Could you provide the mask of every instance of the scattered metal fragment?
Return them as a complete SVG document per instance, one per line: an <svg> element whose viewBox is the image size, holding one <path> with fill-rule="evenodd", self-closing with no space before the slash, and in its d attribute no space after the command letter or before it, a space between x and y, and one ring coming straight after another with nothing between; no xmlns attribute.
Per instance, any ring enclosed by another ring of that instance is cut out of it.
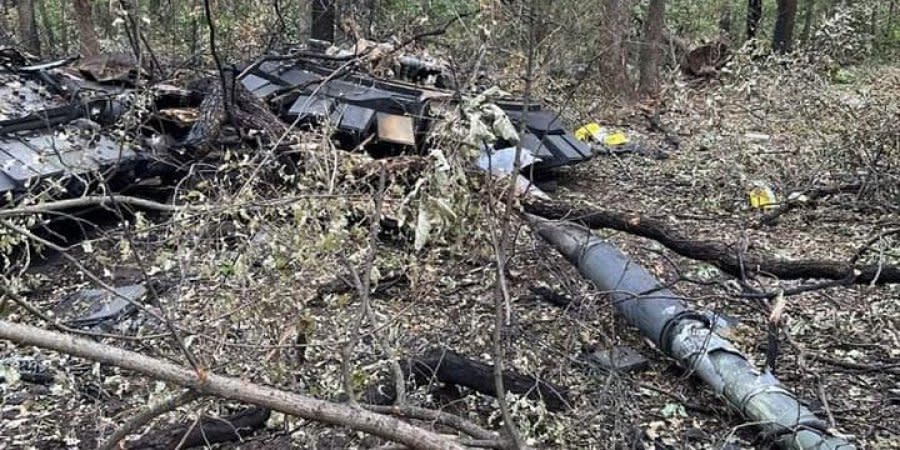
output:
<svg viewBox="0 0 900 450"><path fill-rule="evenodd" d="M587 360L591 363L595 364L605 371L630 372L646 369L649 365L649 361L636 350L627 346L615 346L607 349L595 349L586 354Z"/></svg>
<svg viewBox="0 0 900 450"><path fill-rule="evenodd" d="M8 192L22 192L39 181L48 178L61 179L63 187L69 188L68 180L72 180L79 189L84 186L82 179L89 174L98 174L102 170L116 166L115 172L127 171L145 159L145 155L101 132L99 124L92 119L104 121L115 119L117 102L104 98L82 102L62 103L59 99L48 94L42 86L33 80L15 74L0 72L0 194Z"/></svg>
<svg viewBox="0 0 900 450"><path fill-rule="evenodd" d="M108 323L113 323L135 312L137 308L133 303L139 301L147 294L147 289L142 283L117 287L115 294L103 289L89 289L76 292L63 299L57 307L57 314L68 318L66 324L75 327L93 327Z"/></svg>

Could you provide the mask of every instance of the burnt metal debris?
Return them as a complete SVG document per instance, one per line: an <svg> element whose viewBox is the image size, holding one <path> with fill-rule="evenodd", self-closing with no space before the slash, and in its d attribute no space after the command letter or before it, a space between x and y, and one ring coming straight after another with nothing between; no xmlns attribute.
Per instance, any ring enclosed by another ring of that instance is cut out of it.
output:
<svg viewBox="0 0 900 450"><path fill-rule="evenodd" d="M241 80L244 86L260 98L283 104L280 114L286 121L307 125L328 125L334 128L336 137L346 148L354 148L371 135L377 135L382 150L374 152L381 155L387 146L389 154L407 150L426 151L428 132L434 121L439 120L429 109L431 100L453 98L454 92L431 87L426 87L395 81L381 80L368 75L350 74L331 78L340 68L306 61L288 63L268 62L251 69ZM517 128L524 122L524 132L520 138L522 147L527 149L540 160L531 167L536 170L547 170L588 160L593 152L590 146L578 140L564 125L557 112L542 109L541 105L529 104L527 112L522 101L511 99L497 103ZM419 71L438 71L436 67L408 58L401 60L401 67L410 66ZM501 140L492 144L494 149L503 149L515 144Z"/></svg>
<svg viewBox="0 0 900 450"><path fill-rule="evenodd" d="M805 406L768 371L760 372L730 342L719 335L708 315L693 310L672 291L664 287L656 278L613 245L593 235L590 231L571 223L554 222L535 216L528 216L537 233L555 247L586 277L593 281L599 289L610 293L610 299L618 312L637 328L663 352L710 386L714 391L747 419L758 425L782 448L793 449L852 450L855 446L842 437L831 433L827 425Z"/></svg>
<svg viewBox="0 0 900 450"><path fill-rule="evenodd" d="M55 308L55 314L64 318L67 324L74 327L93 327L109 323L113 323L137 311L136 304L147 294L148 290L142 283L117 287L114 294L104 289L87 289L75 292L64 298Z"/></svg>
<svg viewBox="0 0 900 450"><path fill-rule="evenodd" d="M164 161L185 146L196 145L186 132L202 113L201 103L209 88L184 89L163 84L153 85L154 113L139 137L113 131L131 105L140 72L119 57L75 62L73 58L39 64L10 50L3 54L0 70L0 194L8 198L3 203L15 203L18 195L46 181L56 197L78 196L95 187L98 180L120 180L122 186L166 172ZM396 80L380 79L363 70L342 68L338 59L282 59L246 66L239 82L287 124L332 130L336 145L347 150L365 150L375 157L427 153L431 126L441 118L432 101L459 100L455 92L437 87L452 86L452 80L439 64L404 55L396 58ZM526 168L530 174L582 162L592 156L592 148L574 137L561 122L558 114L535 105L524 106L520 100L508 99L497 103L515 126L524 128L519 143L538 160ZM488 152L509 148L516 143L499 139L486 147ZM434 86L404 82L398 79L432 82ZM192 158L191 153L180 151L176 159Z"/></svg>
<svg viewBox="0 0 900 450"><path fill-rule="evenodd" d="M114 172L123 172L144 160L144 151L118 139L111 133L99 133L100 123L107 120L111 111L117 107L112 98L106 95L88 100L75 99L71 101L51 92L55 88L49 88L34 77L0 71L0 194L22 192L42 180L51 179L57 181L56 188L71 195L83 192L90 183L91 175L112 168Z"/></svg>

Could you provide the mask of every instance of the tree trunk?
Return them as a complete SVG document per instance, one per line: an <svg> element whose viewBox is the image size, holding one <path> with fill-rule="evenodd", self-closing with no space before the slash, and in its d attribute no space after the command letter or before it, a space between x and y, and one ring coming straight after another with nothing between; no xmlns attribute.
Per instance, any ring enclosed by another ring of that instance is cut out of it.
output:
<svg viewBox="0 0 900 450"><path fill-rule="evenodd" d="M627 53L625 45L627 17L625 10L625 0L603 0L603 21L601 25L601 37L600 48L604 49L600 62L600 75L608 82L606 87L609 92L630 95L632 88L627 71Z"/></svg>
<svg viewBox="0 0 900 450"><path fill-rule="evenodd" d="M662 45L663 30L665 21L665 0L650 0L647 17L644 23L643 31L644 39L640 54L639 70L640 74L639 88L641 95L655 95L659 89L659 62Z"/></svg>
<svg viewBox="0 0 900 450"><path fill-rule="evenodd" d="M6 0L0 0L0 45L12 45L13 41L12 36L10 35L8 30L12 29L8 21L7 17L9 13L9 7L7 4Z"/></svg>
<svg viewBox="0 0 900 450"><path fill-rule="evenodd" d="M895 16L896 12L897 0L891 0L889 7L887 19L885 22L883 34L886 39L889 39L891 35L891 31L894 24Z"/></svg>
<svg viewBox="0 0 900 450"><path fill-rule="evenodd" d="M98 55L100 51L98 40L94 25L91 6L89 0L74 0L74 8L76 15L76 23L79 35L79 49L83 56L90 57Z"/></svg>
<svg viewBox="0 0 900 450"><path fill-rule="evenodd" d="M18 9L19 35L22 45L30 52L40 55L41 47L35 20L35 6L33 0L19 0L17 5Z"/></svg>
<svg viewBox="0 0 900 450"><path fill-rule="evenodd" d="M812 25L815 13L815 8L816 4L815 0L805 0L804 5L804 21L803 28L801 36L801 42L805 44L809 39L812 27Z"/></svg>
<svg viewBox="0 0 900 450"><path fill-rule="evenodd" d="M311 29L311 37L314 39L331 42L334 42L335 24L335 4L334 0L312 0Z"/></svg>
<svg viewBox="0 0 900 450"><path fill-rule="evenodd" d="M721 37L728 38L729 42L733 42L733 14L734 8L730 0L725 0L720 6L718 26Z"/></svg>
<svg viewBox="0 0 900 450"><path fill-rule="evenodd" d="M36 0L36 8L40 16L43 32L46 37L47 47L44 51L49 54L54 54L57 48L57 41L54 32L54 27L50 20L46 5L44 0Z"/></svg>
<svg viewBox="0 0 900 450"><path fill-rule="evenodd" d="M746 24L746 39L749 40L756 38L760 20L762 16L762 0L748 0Z"/></svg>
<svg viewBox="0 0 900 450"><path fill-rule="evenodd" d="M797 0L778 0L777 9L777 15L773 35L773 43L772 41L773 50L779 53L785 53L791 51L793 43L793 35L796 17L797 7Z"/></svg>

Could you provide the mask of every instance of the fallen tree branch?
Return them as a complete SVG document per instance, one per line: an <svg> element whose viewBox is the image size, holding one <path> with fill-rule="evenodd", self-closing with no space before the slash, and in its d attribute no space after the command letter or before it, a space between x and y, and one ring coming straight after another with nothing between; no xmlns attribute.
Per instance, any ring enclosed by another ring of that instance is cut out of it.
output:
<svg viewBox="0 0 900 450"><path fill-rule="evenodd" d="M416 385L426 385L435 381L451 385L466 387L482 394L496 398L496 386L494 380L494 366L477 361L450 350L434 349L417 358L407 360L405 369L411 374ZM543 401L550 411L564 410L568 404L568 389L535 377L508 370L504 370L502 375L504 390L519 395L524 395L533 400ZM363 397L370 403L383 404L393 402L395 395L391 386L375 386L370 387Z"/></svg>
<svg viewBox="0 0 900 450"><path fill-rule="evenodd" d="M161 430L148 433L135 442L131 443L126 447L130 450L166 450L178 448L184 448L207 447L217 443L241 441L263 427L270 416L271 411L267 408L251 407L242 410L227 417L203 417L188 425L180 424Z"/></svg>
<svg viewBox="0 0 900 450"><path fill-rule="evenodd" d="M115 450L119 448L119 443L124 440L127 436L134 433L147 424L155 418L161 415L193 401L201 396L195 391L191 390L186 390L178 395L169 397L158 402L148 406L130 419L121 427L102 445L97 448L100 450Z"/></svg>
<svg viewBox="0 0 900 450"><path fill-rule="evenodd" d="M446 438L396 419L368 411L252 383L245 380L208 373L200 375L189 369L161 360L111 346L26 325L0 320L0 338L22 345L33 346L56 351L134 371L153 378L193 389L200 393L253 404L310 420L341 426L368 433L418 449L461 449L461 445Z"/></svg>
<svg viewBox="0 0 900 450"><path fill-rule="evenodd" d="M883 284L900 283L900 266L875 264L861 265L838 261L804 259L794 260L755 254L739 254L738 250L723 242L689 239L681 235L664 222L636 213L627 213L596 208L585 208L554 202L530 201L523 206L526 212L548 219L557 220L566 219L580 223L592 229L612 229L654 240L682 256L714 265L724 272L736 277L754 274L766 275L784 280L813 279L839 280L848 284Z"/></svg>
<svg viewBox="0 0 900 450"><path fill-rule="evenodd" d="M4 218L31 215L51 212L76 208L83 208L95 206L108 206L115 203L128 205L138 207L145 209L169 212L177 212L181 207L129 196L117 195L96 195L35 204L17 208L0 210L0 218Z"/></svg>

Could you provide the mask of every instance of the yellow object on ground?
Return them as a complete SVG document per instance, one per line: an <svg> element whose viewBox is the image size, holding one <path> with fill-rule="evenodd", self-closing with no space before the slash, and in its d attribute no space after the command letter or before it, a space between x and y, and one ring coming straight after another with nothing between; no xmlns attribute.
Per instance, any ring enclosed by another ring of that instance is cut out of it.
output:
<svg viewBox="0 0 900 450"><path fill-rule="evenodd" d="M626 144L631 141L626 134L620 131L613 132L595 122L591 122L579 128L575 132L576 138L582 141L587 141L592 140L603 144L607 146L616 146Z"/></svg>
<svg viewBox="0 0 900 450"><path fill-rule="evenodd" d="M593 138L599 134L601 130L601 126L594 122L585 125L579 128L575 131L575 135L577 139L583 141L587 141Z"/></svg>
<svg viewBox="0 0 900 450"><path fill-rule="evenodd" d="M776 202L775 194L770 187L760 184L752 187L749 191L748 194L751 206L758 209L766 210L772 208Z"/></svg>
<svg viewBox="0 0 900 450"><path fill-rule="evenodd" d="M621 132L617 132L608 134L603 137L603 143L608 146L614 146L621 145L625 144L629 142L629 138L625 134Z"/></svg>

